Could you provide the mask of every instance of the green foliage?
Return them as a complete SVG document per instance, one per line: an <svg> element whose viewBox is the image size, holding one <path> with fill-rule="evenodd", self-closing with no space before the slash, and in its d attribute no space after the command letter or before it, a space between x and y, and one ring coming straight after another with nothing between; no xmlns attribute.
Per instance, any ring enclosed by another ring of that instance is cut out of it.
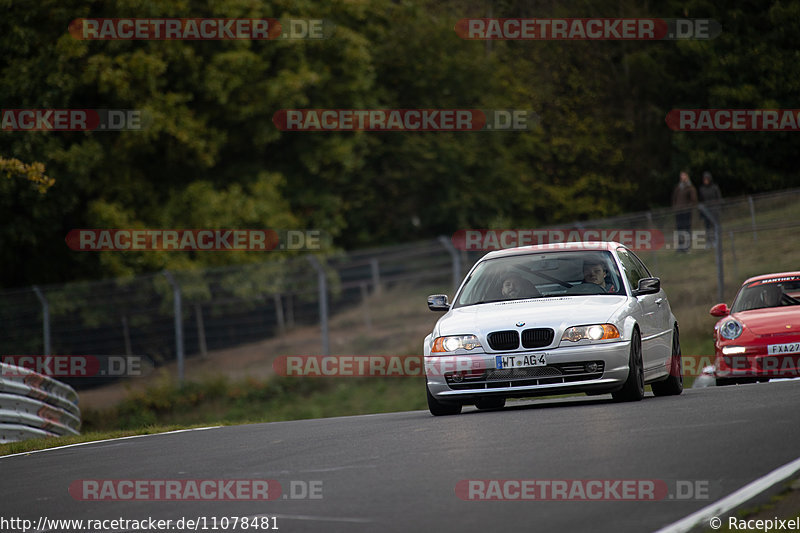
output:
<svg viewBox="0 0 800 533"><path fill-rule="evenodd" d="M65 233L75 228L306 228L327 230L339 247L350 248L400 242L476 227L547 225L598 217L667 204L678 168L689 167L696 180L704 169L714 172L726 196L797 186L792 133L677 133L666 128L664 117L674 108L798 108L800 1L745 2L723 9L706 0L668 0L652 12L634 0L594 0L568 3L523 1L261 0L124 0L44 0L34 3L3 2L0 95L4 108L86 108L141 109L146 115L146 129L121 132L0 132L0 153L28 164L45 196L22 180L0 180L0 260L4 287L265 260L263 254L158 252L77 253L64 246ZM533 110L541 126L525 133L285 133L271 123L275 111L296 108L460 108ZM482 42L459 39L452 27L459 18L480 17L710 17L722 24L723 34L710 41L619 42L541 41ZM266 17L320 17L336 25L331 37L323 40L227 41L82 41L67 32L71 20L84 17Z"/></svg>
<svg viewBox="0 0 800 533"><path fill-rule="evenodd" d="M420 409L425 407L424 395L419 394L423 385L419 379L371 378L335 380L274 377L265 381L250 379L234 381L219 377L178 385L164 374L159 381L143 390L130 392L122 402L104 409L84 409L82 413L84 431L128 430L157 425L224 424L326 417Z"/></svg>

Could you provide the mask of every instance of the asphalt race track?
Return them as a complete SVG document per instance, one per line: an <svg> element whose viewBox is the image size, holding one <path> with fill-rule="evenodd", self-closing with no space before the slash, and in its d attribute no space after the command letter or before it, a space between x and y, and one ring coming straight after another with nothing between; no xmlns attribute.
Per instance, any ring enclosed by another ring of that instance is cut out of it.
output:
<svg viewBox="0 0 800 533"><path fill-rule="evenodd" d="M373 532L482 531L593 532L653 531L682 518L800 456L800 381L687 390L681 396L666 398L647 397L639 403L615 404L606 396L529 401L496 412L480 412L468 406L461 416L434 418L426 411L236 426L104 442L0 459L0 516L28 518L115 519L207 517L205 531L212 531L210 517L275 516L280 531L287 533L344 531ZM72 482L89 479L171 480L178 479L273 479L280 482L286 497L271 501L78 501L67 490ZM464 501L455 494L458 481L474 479L603 480L664 480L673 496L657 501ZM681 499L687 485L707 490L709 499ZM292 499L288 496L303 496L304 487L318 487L321 480L321 499Z"/></svg>

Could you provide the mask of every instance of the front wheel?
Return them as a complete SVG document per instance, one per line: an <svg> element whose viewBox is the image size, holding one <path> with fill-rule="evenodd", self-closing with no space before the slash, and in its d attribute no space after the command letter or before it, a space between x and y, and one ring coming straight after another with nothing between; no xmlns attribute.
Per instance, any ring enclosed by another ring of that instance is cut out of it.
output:
<svg viewBox="0 0 800 533"><path fill-rule="evenodd" d="M655 396L661 396L678 395L682 393L683 389L681 355L681 351L678 328L676 324L673 332L672 345L672 354L669 361L669 376L664 380L650 385Z"/></svg>
<svg viewBox="0 0 800 533"><path fill-rule="evenodd" d="M440 402L433 397L428 388L426 382L426 390L428 407L432 415L437 416L457 415L461 413L462 407L461 403L448 403Z"/></svg>
<svg viewBox="0 0 800 533"><path fill-rule="evenodd" d="M634 329L631 344L629 360L629 375L623 387L618 391L611 393L614 400L622 402L639 401L643 399L644 395L644 379L641 340L640 334L638 329Z"/></svg>

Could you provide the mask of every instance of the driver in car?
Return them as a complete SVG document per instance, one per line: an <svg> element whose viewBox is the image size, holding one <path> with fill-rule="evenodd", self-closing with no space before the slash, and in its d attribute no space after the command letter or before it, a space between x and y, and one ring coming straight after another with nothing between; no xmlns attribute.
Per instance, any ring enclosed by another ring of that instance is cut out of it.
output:
<svg viewBox="0 0 800 533"><path fill-rule="evenodd" d="M501 293L504 298L511 299L519 298L521 294L523 286L523 280L519 276L511 275L504 279L501 289Z"/></svg>
<svg viewBox="0 0 800 533"><path fill-rule="evenodd" d="M604 264L600 262L588 262L588 261L583 264L584 283L591 283L597 285L607 293L616 293L617 289L612 282L606 282L606 277L608 272Z"/></svg>
<svg viewBox="0 0 800 533"><path fill-rule="evenodd" d="M515 299L536 297L540 295L532 283L515 274L511 274L504 277L501 288L501 294L503 299Z"/></svg>

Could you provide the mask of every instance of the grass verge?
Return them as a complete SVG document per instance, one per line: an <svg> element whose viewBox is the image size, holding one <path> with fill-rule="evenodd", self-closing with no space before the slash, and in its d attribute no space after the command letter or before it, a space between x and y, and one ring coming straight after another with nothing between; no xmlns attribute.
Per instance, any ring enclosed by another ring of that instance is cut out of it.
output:
<svg viewBox="0 0 800 533"><path fill-rule="evenodd" d="M83 414L84 429L90 431L108 431L116 429L133 429L144 426L177 426L251 423L331 417L426 408L422 378L351 378L329 379L275 377L262 381L251 379L232 381L221 376L178 386L167 376L162 376L156 383L140 391L132 391L126 399L117 405L103 409L88 409Z"/></svg>
<svg viewBox="0 0 800 533"><path fill-rule="evenodd" d="M135 429L98 431L85 432L79 435L49 438L30 439L23 441L0 444L0 456L27 452L86 442L90 442L123 437L161 433L195 427L201 427L202 425L193 426L173 425L171 426L154 426L140 427Z"/></svg>

